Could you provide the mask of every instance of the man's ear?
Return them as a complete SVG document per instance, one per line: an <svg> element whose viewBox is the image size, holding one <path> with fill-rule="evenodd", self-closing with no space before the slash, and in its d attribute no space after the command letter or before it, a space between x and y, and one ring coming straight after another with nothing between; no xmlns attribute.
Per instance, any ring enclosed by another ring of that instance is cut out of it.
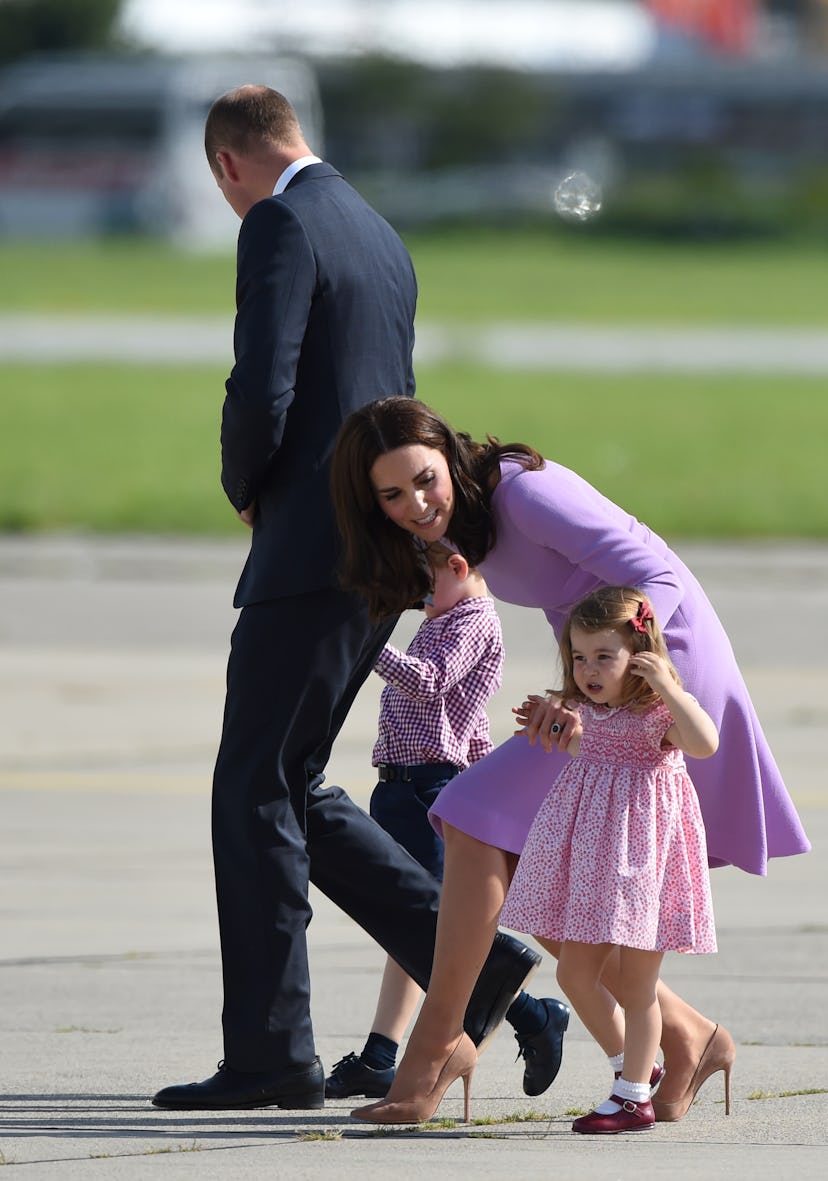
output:
<svg viewBox="0 0 828 1181"><path fill-rule="evenodd" d="M447 563L455 578L459 581L463 581L468 577L469 571L469 565L466 559L460 554L452 554L449 558Z"/></svg>
<svg viewBox="0 0 828 1181"><path fill-rule="evenodd" d="M216 153L216 163L222 175L234 183L237 183L239 179L238 171L233 153L221 148Z"/></svg>

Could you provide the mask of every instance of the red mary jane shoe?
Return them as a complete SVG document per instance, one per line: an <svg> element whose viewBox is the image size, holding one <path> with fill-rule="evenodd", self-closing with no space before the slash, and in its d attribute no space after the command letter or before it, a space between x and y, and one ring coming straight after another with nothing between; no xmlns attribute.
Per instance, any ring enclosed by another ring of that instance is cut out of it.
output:
<svg viewBox="0 0 828 1181"><path fill-rule="evenodd" d="M621 1105L620 1110L611 1114L603 1115L594 1111L575 1120L572 1126L573 1132L587 1134L613 1134L617 1133L649 1130L655 1126L655 1118L652 1102L637 1104L613 1094L610 1100Z"/></svg>

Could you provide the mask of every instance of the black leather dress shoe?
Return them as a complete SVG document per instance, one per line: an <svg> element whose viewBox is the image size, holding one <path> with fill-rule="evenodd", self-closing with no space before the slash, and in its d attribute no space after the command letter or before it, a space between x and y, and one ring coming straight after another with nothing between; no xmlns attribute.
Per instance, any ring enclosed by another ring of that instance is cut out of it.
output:
<svg viewBox="0 0 828 1181"><path fill-rule="evenodd" d="M156 1107L179 1110L203 1110L246 1109L272 1106L297 1110L323 1108L325 1081L323 1067L317 1056L311 1064L272 1072L238 1072L220 1062L216 1075L202 1082L169 1086L157 1092L151 1101Z"/></svg>
<svg viewBox="0 0 828 1181"><path fill-rule="evenodd" d="M550 998L538 998L547 1011L547 1020L543 1029L532 1035L515 1034L519 1045L518 1057L523 1057L525 1061L523 1089L528 1096L538 1096L547 1090L558 1074L562 1060L563 1037L568 1025L570 1010L563 1002Z"/></svg>
<svg viewBox="0 0 828 1181"><path fill-rule="evenodd" d="M464 1021L465 1030L479 1050L485 1044L503 1020L510 1005L541 961L541 956L513 937L502 932L498 932L475 985L466 1010Z"/></svg>

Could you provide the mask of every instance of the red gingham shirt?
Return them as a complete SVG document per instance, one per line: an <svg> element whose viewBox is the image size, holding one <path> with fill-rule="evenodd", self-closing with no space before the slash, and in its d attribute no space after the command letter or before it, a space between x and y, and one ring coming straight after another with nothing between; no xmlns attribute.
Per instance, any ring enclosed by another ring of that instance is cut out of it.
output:
<svg viewBox="0 0 828 1181"><path fill-rule="evenodd" d="M375 664L375 671L387 682L381 697L378 738L371 762L409 765L436 762L450 762L463 769L493 749L485 707L488 700L500 686L504 656L501 625L492 599L486 595L461 600L451 610L422 623L405 653L387 643Z"/></svg>

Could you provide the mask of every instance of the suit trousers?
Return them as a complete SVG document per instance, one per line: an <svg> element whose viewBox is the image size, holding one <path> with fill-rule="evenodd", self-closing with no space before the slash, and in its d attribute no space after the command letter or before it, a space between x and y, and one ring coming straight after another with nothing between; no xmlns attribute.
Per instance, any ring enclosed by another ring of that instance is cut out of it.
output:
<svg viewBox="0 0 828 1181"><path fill-rule="evenodd" d="M311 881L371 935L423 988L427 986L433 954L440 884L338 787L324 787L323 774L334 740L395 622L372 625L361 602L340 590L326 590L243 606L232 637L223 728L213 783L213 844L224 989L224 1055L227 1066L240 1071L268 1071L312 1062L315 1052L311 1018L306 929L312 915L307 886Z"/></svg>

